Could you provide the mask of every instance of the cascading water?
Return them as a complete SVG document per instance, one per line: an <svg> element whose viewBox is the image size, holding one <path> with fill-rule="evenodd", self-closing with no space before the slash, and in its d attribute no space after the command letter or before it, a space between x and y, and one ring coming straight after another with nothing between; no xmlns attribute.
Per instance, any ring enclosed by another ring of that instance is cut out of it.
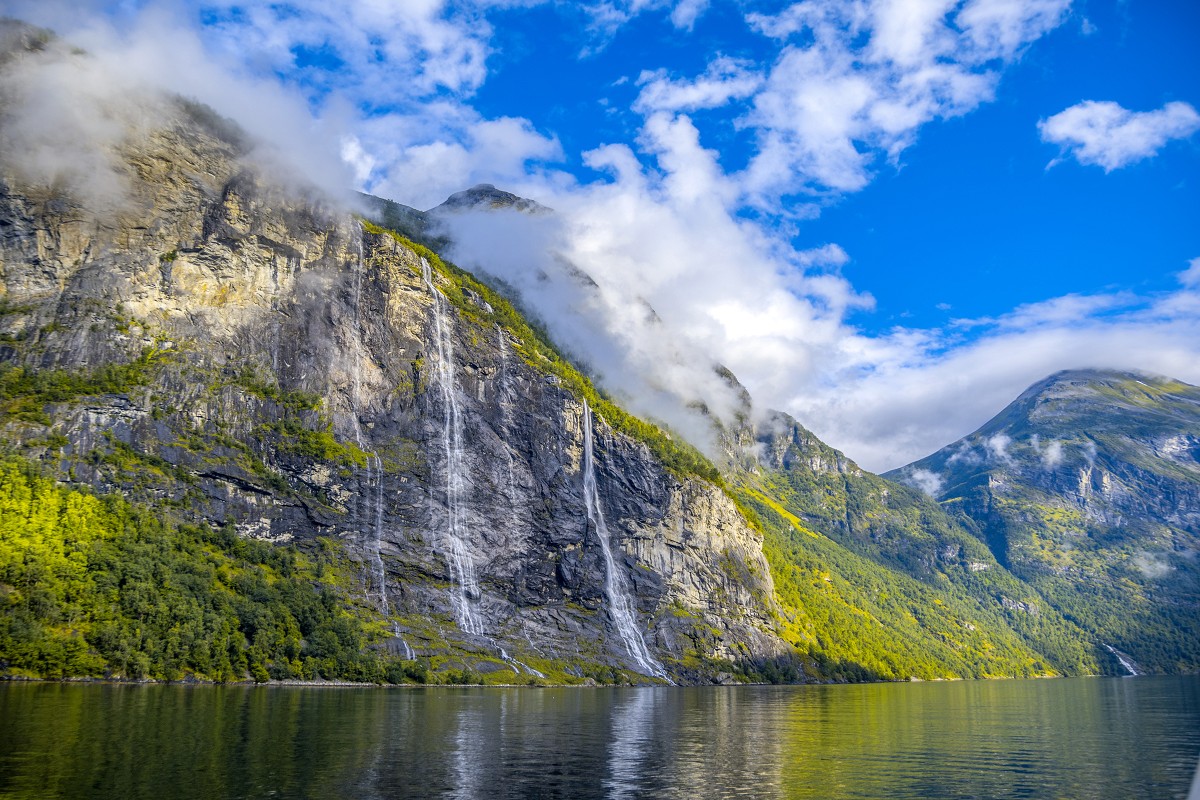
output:
<svg viewBox="0 0 1200 800"><path fill-rule="evenodd" d="M511 428L511 407L513 400L513 391L511 386L508 366L509 358L509 348L506 334L501 326L497 324L498 347L500 355L500 376L499 374L501 419L502 428L506 435ZM510 500L515 500L517 496L515 481L514 460L511 449L506 447L505 452L507 459L507 487Z"/></svg>
<svg viewBox="0 0 1200 800"><path fill-rule="evenodd" d="M652 655L636 627L632 594L623 573L618 570L612 551L611 537L604 519L594 470L592 416L588 404L584 400L583 409L584 439L584 492L587 516L595 529L600 542L606 568L605 589L613 622L629 654L637 664L641 673L667 679L665 669Z"/></svg>
<svg viewBox="0 0 1200 800"><path fill-rule="evenodd" d="M444 410L443 442L446 459L447 558L453 581L459 590L453 597L459 629L471 634L483 635L483 627L477 607L480 593L474 565L467 547L467 528L463 503L467 480L463 448L463 426L456 383L452 335L445 297L434 285L431 268L427 260L421 257L422 277L433 299L434 330L437 352L435 376L442 398Z"/></svg>
<svg viewBox="0 0 1200 800"><path fill-rule="evenodd" d="M353 332L354 338L352 417L356 443L359 448L368 454L366 469L367 490L365 499L370 506L370 514L372 521L373 545L371 549L372 569L374 582L378 588L379 610L385 618L390 618L390 607L388 599L386 581L386 570L381 553L384 516L383 476L382 461L375 450L367 451L360 421L362 374L361 364L365 354L361 323L361 309L363 258L362 231L356 238L357 249L357 263L355 275ZM410 660L415 658L415 653L402 636L396 622L391 620L392 632L403 648L404 658Z"/></svg>
<svg viewBox="0 0 1200 800"><path fill-rule="evenodd" d="M1110 645L1104 643L1104 646L1111 654L1115 656L1121 665L1127 672L1129 677L1135 677L1140 675L1133 663L1120 652Z"/></svg>

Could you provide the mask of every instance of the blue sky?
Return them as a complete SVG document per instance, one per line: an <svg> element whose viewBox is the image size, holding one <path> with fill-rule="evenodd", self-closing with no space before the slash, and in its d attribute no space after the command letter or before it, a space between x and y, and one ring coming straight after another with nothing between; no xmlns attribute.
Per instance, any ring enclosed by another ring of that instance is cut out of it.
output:
<svg viewBox="0 0 1200 800"><path fill-rule="evenodd" d="M708 368L714 360L732 367L762 405L783 408L873 470L896 467L971 431L1033 381L1056 369L1085 366L1143 368L1200 383L1200 47L1200 9L1192 2L1153 0L598 0L589 4L528 0L409 0L330 7L312 0L279 4L193 0L86 4L5 0L8 13L48 26L86 47L106 70L206 101L288 155L296 167L327 188L350 185L425 209L474 182L492 182L556 208L555 224L459 219L457 261L518 285L555 334L634 408L703 438L684 408L697 398L720 410L730 401ZM600 297L582 297L565 283L551 291L524 282L536 267L553 268L547 252L567 257L598 280ZM661 320L648 326L636 311L644 300Z"/></svg>

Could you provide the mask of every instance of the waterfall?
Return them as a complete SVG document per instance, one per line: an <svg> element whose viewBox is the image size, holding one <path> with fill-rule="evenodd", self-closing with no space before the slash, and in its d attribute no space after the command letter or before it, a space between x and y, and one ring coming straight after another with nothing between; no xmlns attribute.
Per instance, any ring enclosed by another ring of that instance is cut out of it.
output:
<svg viewBox="0 0 1200 800"><path fill-rule="evenodd" d="M651 654L636 626L632 593L623 573L618 570L612 551L611 537L604 519L594 469L592 421L590 409L585 399L583 406L584 442L584 492L587 516L595 529L602 549L606 568L605 589L613 622L629 654L634 660L643 674L666 678L665 669Z"/></svg>
<svg viewBox="0 0 1200 800"><path fill-rule="evenodd" d="M458 589L453 598L459 628L468 634L482 635L483 628L477 608L480 592L474 565L467 547L466 536L468 535L462 499L468 484L463 452L463 426L456 383L452 333L445 298L434 284L431 268L427 260L421 257L422 277L432 297L437 357L435 376L442 398L444 410L443 443L446 459L447 556L452 578Z"/></svg>
<svg viewBox="0 0 1200 800"><path fill-rule="evenodd" d="M365 498L370 507L370 516L372 524L372 547L370 551L374 582L378 589L378 607L384 618L389 619L391 615L386 583L386 569L381 555L384 514L384 475L381 460L376 450L367 450L360 421L362 377L362 361L366 354L362 335L361 312L363 260L362 230L356 237L357 262L355 274L353 331L354 335L352 418L356 443L360 450L369 453L366 468L367 493ZM401 635L398 624L390 619L393 635L402 645L405 659L412 660L416 654ZM360 512L360 518L366 516Z"/></svg>
<svg viewBox="0 0 1200 800"><path fill-rule="evenodd" d="M502 326L497 324L498 347L500 355L499 398L502 429L506 437L512 425L511 412L511 404L513 400L513 392L509 375L509 348L506 335ZM509 498L515 502L517 496L515 483L514 460L511 447L505 441L505 452L507 459L507 481Z"/></svg>
<svg viewBox="0 0 1200 800"><path fill-rule="evenodd" d="M1104 643L1104 646L1111 654L1115 656L1121 665L1128 673L1128 677L1134 677L1140 675L1132 661L1123 654L1110 645Z"/></svg>
<svg viewBox="0 0 1200 800"><path fill-rule="evenodd" d="M492 644L496 647L502 660L514 667L514 672L519 675L522 670L533 676L540 678L546 678L545 674L517 659L509 655L505 649L492 639Z"/></svg>

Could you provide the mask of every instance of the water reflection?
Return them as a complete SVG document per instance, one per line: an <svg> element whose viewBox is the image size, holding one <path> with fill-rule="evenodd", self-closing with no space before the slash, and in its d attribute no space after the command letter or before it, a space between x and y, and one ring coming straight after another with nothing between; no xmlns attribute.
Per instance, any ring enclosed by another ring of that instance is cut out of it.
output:
<svg viewBox="0 0 1200 800"><path fill-rule="evenodd" d="M611 800L623 800L634 797L646 780L658 771L645 768L652 755L649 751L656 743L653 717L659 690L651 688L627 693L623 700L618 700L612 716L607 778L603 783Z"/></svg>
<svg viewBox="0 0 1200 800"><path fill-rule="evenodd" d="M1185 798L1200 751L1200 678L1139 678L826 687L656 688L598 690L438 689L422 690L0 685L0 797L191 798L583 798L932 798Z"/></svg>

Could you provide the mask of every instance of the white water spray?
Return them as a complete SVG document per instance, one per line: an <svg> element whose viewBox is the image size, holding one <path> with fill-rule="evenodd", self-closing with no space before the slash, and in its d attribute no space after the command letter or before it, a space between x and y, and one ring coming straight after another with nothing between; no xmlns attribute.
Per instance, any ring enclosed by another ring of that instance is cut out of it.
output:
<svg viewBox="0 0 1200 800"><path fill-rule="evenodd" d="M463 426L456 383L452 333L444 295L434 286L431 268L427 260L421 257L422 277L433 299L434 330L437 350L436 380L442 396L444 411L443 442L446 459L447 558L452 578L458 589L453 598L459 628L468 634L483 635L483 628L477 606L481 595L473 562L467 547L468 534L463 503L467 480L463 449Z"/></svg>
<svg viewBox="0 0 1200 800"><path fill-rule="evenodd" d="M1126 658L1125 656L1110 645L1104 643L1104 646L1111 654L1115 656L1123 668L1128 672L1128 677L1134 677L1140 675L1132 661Z"/></svg>
<svg viewBox="0 0 1200 800"><path fill-rule="evenodd" d="M361 323L361 311L363 256L361 229L359 235L355 237L357 254L354 294L354 319L353 323L354 339L352 417L356 443L360 450L369 454L366 466L367 500L371 505L373 544L370 552L374 582L378 589L378 603L381 614L386 619L390 618L390 606L387 593L386 570L381 553L384 516L383 475L382 461L375 450L367 451L360 421L362 374L361 364L365 354ZM415 653L401 635L398 624L390 619L393 634L402 646L405 660L415 659Z"/></svg>
<svg viewBox="0 0 1200 800"><path fill-rule="evenodd" d="M623 573L618 570L612 551L611 538L604 519L594 469L592 421L590 408L585 400L583 406L584 440L584 492L587 516L594 527L601 545L606 567L605 590L613 622L629 654L634 660L643 674L661 678L667 678L665 669L651 654L636 626L632 594Z"/></svg>

